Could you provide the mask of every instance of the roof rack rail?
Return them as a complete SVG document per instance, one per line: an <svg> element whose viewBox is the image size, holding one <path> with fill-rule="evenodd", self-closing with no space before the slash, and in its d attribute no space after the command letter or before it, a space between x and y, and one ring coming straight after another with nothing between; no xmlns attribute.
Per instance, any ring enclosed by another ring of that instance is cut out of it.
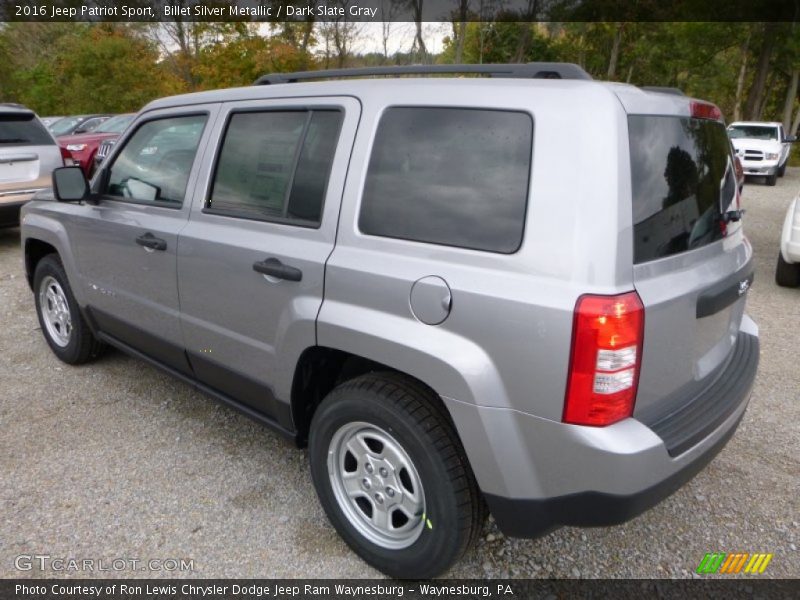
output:
<svg viewBox="0 0 800 600"><path fill-rule="evenodd" d="M687 95L680 89L675 87L659 86L641 86L641 90L652 92L676 95L683 96Z"/></svg>
<svg viewBox="0 0 800 600"><path fill-rule="evenodd" d="M306 80L338 78L349 78L385 76L454 74L481 74L501 78L566 79L592 80L591 76L578 65L571 63L545 62L534 62L517 64L419 65L369 67L267 74L257 79L253 85L263 85L287 83L293 83Z"/></svg>

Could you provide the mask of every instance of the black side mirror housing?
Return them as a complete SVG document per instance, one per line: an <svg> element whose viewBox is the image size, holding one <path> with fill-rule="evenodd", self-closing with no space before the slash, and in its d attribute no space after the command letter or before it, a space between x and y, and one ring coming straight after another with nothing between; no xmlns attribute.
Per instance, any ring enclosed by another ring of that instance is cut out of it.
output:
<svg viewBox="0 0 800 600"><path fill-rule="evenodd" d="M87 198L89 194L89 184L80 166L67 166L54 169L52 173L52 185L55 198L61 202L80 202Z"/></svg>

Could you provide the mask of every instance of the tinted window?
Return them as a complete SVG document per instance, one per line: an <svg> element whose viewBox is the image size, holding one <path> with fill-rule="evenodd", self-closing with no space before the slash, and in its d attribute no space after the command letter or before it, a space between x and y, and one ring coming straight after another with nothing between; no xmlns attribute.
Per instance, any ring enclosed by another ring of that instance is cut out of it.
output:
<svg viewBox="0 0 800 600"><path fill-rule="evenodd" d="M264 220L296 220L319 224L326 185L337 142L341 121L341 113L337 111L238 112L231 116L223 142L207 207L213 212L219 212L234 216Z"/></svg>
<svg viewBox="0 0 800 600"><path fill-rule="evenodd" d="M0 145L6 146L21 145L54 145L55 143L44 127L35 117L32 113L20 113L16 114L0 114Z"/></svg>
<svg viewBox="0 0 800 600"><path fill-rule="evenodd" d="M166 118L147 122L137 129L117 156L110 169L107 194L138 201L174 203L178 205L183 201L190 172L207 117L203 115Z"/></svg>
<svg viewBox="0 0 800 600"><path fill-rule="evenodd" d="M635 263L642 262L675 254L703 246L723 237L721 213L728 210L736 189L735 174L730 147L724 126L720 123L708 120L661 116L629 116L629 128L632 176Z"/></svg>
<svg viewBox="0 0 800 600"><path fill-rule="evenodd" d="M528 114L517 112L444 108L391 108L386 111L379 124L366 180L359 223L361 231L368 234L503 253L514 253L521 245L526 205L532 145L532 119Z"/></svg>

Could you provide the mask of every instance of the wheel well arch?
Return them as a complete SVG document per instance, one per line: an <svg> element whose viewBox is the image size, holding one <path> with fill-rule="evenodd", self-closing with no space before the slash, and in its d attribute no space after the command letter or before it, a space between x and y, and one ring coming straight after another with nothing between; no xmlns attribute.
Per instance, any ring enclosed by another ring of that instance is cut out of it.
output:
<svg viewBox="0 0 800 600"><path fill-rule="evenodd" d="M38 239L31 238L25 240L24 254L26 278L31 289L33 288L33 278L36 267L40 260L49 254L58 253L55 247L48 243Z"/></svg>
<svg viewBox="0 0 800 600"><path fill-rule="evenodd" d="M291 390L291 412L296 431L296 443L302 447L306 446L311 422L316 409L327 394L340 384L355 377L371 372L384 371L399 373L416 381L432 391L431 396L438 402L443 413L449 417L449 413L440 397L429 385L410 375L388 365L351 353L323 346L313 346L304 350L297 362Z"/></svg>

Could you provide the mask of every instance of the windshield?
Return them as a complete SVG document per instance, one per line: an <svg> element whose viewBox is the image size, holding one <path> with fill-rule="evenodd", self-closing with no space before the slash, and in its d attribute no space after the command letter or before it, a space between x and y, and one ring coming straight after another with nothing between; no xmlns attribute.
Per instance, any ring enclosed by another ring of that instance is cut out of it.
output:
<svg viewBox="0 0 800 600"><path fill-rule="evenodd" d="M51 145L55 143L45 129L35 117L32 113L23 114L0 114L0 145Z"/></svg>
<svg viewBox="0 0 800 600"><path fill-rule="evenodd" d="M84 119L81 117L66 117L57 121L49 127L51 131L55 136L63 135L71 132L73 128Z"/></svg>
<svg viewBox="0 0 800 600"><path fill-rule="evenodd" d="M99 133L122 133L133 119L135 115L118 115L107 120L94 129L94 132Z"/></svg>
<svg viewBox="0 0 800 600"><path fill-rule="evenodd" d="M733 126L728 128L728 133L731 139L743 138L765 140L778 140L778 128L771 126Z"/></svg>

